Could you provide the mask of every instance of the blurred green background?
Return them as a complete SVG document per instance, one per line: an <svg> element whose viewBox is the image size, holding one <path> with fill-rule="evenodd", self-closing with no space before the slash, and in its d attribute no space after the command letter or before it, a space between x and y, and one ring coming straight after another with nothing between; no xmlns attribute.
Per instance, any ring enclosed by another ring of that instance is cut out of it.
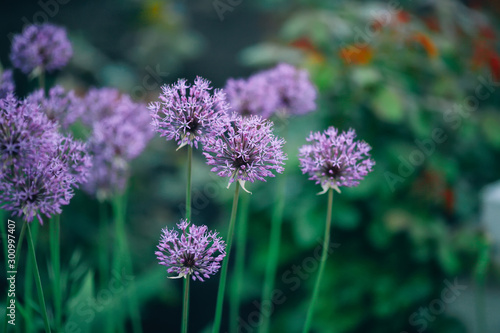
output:
<svg viewBox="0 0 500 333"><path fill-rule="evenodd" d="M66 69L49 76L49 84L58 83L82 94L91 86L113 86L146 103L159 95L159 87L183 77L192 80L197 74L211 80L215 87L223 87L229 77L244 77L282 61L308 69L319 93L317 112L277 122L277 132L287 139L287 192L282 245L276 285L287 299L273 308L271 332L299 332L303 323L316 271L304 266L322 237L327 198L315 195L321 189L299 172L297 151L310 131L319 131L333 125L344 130L355 127L359 138L372 144L375 169L358 187L347 189L334 197L332 240L338 246L329 259L314 324L315 332L429 333L500 332L498 312L499 266L494 260L495 239L481 222L481 189L500 179L500 82L499 28L500 3L493 1L331 1L323 0L193 1L50 1L37 3L20 1L1 4L0 37L0 60L4 68L9 68L10 34L19 33L26 22L51 22L67 27L75 54ZM134 161L128 194L127 232L132 251L133 275L145 332L177 332L180 328L182 282L167 279L165 269L158 265L154 253L162 227L174 225L183 214L185 190L185 154L172 143L156 137L141 156ZM62 262L66 272L68 301L67 316L83 330L97 333L104 317L126 311L125 293L114 295L112 300L93 305L90 300L100 292L92 288L98 248L98 203L80 191L62 214ZM251 185L249 229L242 297L241 332L258 332L251 322L260 300L277 179ZM211 174L200 151L194 151L193 220L226 234L232 191L225 190L225 180ZM218 276L203 283L192 283L190 332L202 332L211 326L218 282ZM16 70L17 94L23 97L37 85ZM451 302L443 298L443 293L456 283L466 286ZM39 256L48 251L48 232L42 228L39 237ZM88 303L95 316L78 313L79 305ZM478 323L485 323L484 332L479 332ZM110 226L110 247L115 236Z"/></svg>

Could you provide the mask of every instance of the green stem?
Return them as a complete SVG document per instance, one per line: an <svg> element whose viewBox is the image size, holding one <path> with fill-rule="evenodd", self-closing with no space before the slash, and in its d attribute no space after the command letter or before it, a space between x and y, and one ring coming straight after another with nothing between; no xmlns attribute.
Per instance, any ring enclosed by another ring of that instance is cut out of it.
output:
<svg viewBox="0 0 500 333"><path fill-rule="evenodd" d="M188 276L184 278L184 290L183 311L182 329L181 333L187 333L188 329L189 306L189 294L190 276Z"/></svg>
<svg viewBox="0 0 500 333"><path fill-rule="evenodd" d="M131 255L128 243L125 229L126 201L126 195L116 195L113 199L113 207L115 218L115 231L117 239L117 246L115 252L114 268L117 272L121 272L122 267L126 272L128 274L132 274L132 270ZM133 332L138 333L142 333L140 314L135 293L135 288L131 285L129 292L129 297L128 301L130 318L131 317Z"/></svg>
<svg viewBox="0 0 500 333"><path fill-rule="evenodd" d="M35 282L38 295L39 303L42 312L45 329L45 333L50 333L51 331L48 317L46 308L41 279L37 263L34 244L31 232L30 226L28 224L28 250L30 254L33 265L34 271Z"/></svg>
<svg viewBox="0 0 500 333"><path fill-rule="evenodd" d="M280 183L278 188L276 204L274 206L271 224L271 228L269 242L269 246L263 292L261 304L264 304L264 302L271 301L275 278L278 264L281 239L281 229L285 204L286 190L286 178L284 174L280 179ZM264 333L269 331L271 313L265 313L261 309L261 317L262 323L260 331Z"/></svg>
<svg viewBox="0 0 500 333"><path fill-rule="evenodd" d="M242 284L245 259L245 253L247 234L247 229L249 214L250 196L243 196L242 199L238 223L237 236L235 264L233 282L232 286L233 286L230 296L230 332L234 333L238 331L238 319L241 300Z"/></svg>
<svg viewBox="0 0 500 333"><path fill-rule="evenodd" d="M234 232L235 223L238 204L238 198L240 186L238 182L235 182L236 187L234 195L232 209L228 231L227 241L226 248L226 256L223 261L221 271L221 273L218 291L216 309L213 328L212 331L214 333L218 333L220 329L223 309L224 296L225 290L228 267L230 253Z"/></svg>
<svg viewBox="0 0 500 333"><path fill-rule="evenodd" d="M188 222L191 222L191 189L192 167L192 150L193 150L192 146L188 145L187 169L187 178L186 199L186 218Z"/></svg>
<svg viewBox="0 0 500 333"><path fill-rule="evenodd" d="M33 332L33 318L32 309L30 305L33 299L32 291L33 277L33 261L28 250L26 261L26 266L24 286L25 295L26 313L25 322L26 328L26 332ZM39 226L39 224L35 222L32 226L30 230L32 237L32 242L34 243L34 247L36 247L36 243ZM27 240L28 244L29 246L29 240Z"/></svg>
<svg viewBox="0 0 500 333"><path fill-rule="evenodd" d="M42 67L40 74L38 76L38 80L39 88L42 89L44 95L44 97L46 92L45 89L45 72Z"/></svg>
<svg viewBox="0 0 500 333"><path fill-rule="evenodd" d="M330 235L331 220L332 212L333 194L333 190L331 187L328 191L328 195L327 216L325 226L325 233L321 258L319 270L316 282L313 290L313 294L311 300L308 310L305 323L303 330L303 333L309 332L310 327L316 303L320 288L322 276L324 271L328 254Z"/></svg>
<svg viewBox="0 0 500 333"><path fill-rule="evenodd" d="M60 259L60 215L55 215L50 222L49 226L50 238L50 244L51 258L54 277L53 280L54 303L55 321L55 330L60 332L62 325L62 296L61 285L60 272L61 268Z"/></svg>
<svg viewBox="0 0 500 333"><path fill-rule="evenodd" d="M108 221L108 214L106 204L106 202L99 202L99 227L100 239L99 246L100 248L98 253L99 257L99 266L100 284L103 289L105 287L108 280L109 261L108 252L108 237L107 233Z"/></svg>

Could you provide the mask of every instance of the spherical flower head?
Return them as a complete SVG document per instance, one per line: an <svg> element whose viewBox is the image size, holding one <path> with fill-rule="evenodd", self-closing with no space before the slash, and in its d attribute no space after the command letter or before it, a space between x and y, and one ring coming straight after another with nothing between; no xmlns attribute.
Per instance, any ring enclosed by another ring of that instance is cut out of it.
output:
<svg viewBox="0 0 500 333"><path fill-rule="evenodd" d="M213 134L218 118L225 114L228 108L226 101L225 95L222 90L216 90L211 94L212 88L209 81L197 76L193 85L189 86L184 79L180 79L174 85L166 85L162 87L162 92L159 97L160 101L150 104L149 108L152 119L152 125L155 131L168 140L175 140L179 146L178 150L185 145L189 145L198 148L198 143L204 144L207 138Z"/></svg>
<svg viewBox="0 0 500 333"><path fill-rule="evenodd" d="M13 79L12 70L4 70L0 77L0 99L4 98L10 93L14 93L15 87Z"/></svg>
<svg viewBox="0 0 500 333"><path fill-rule="evenodd" d="M40 157L50 153L57 137L57 125L51 122L38 106L28 101L20 101L10 94L5 98L0 100L0 159L3 168L10 166L21 167L35 163Z"/></svg>
<svg viewBox="0 0 500 333"><path fill-rule="evenodd" d="M45 113L50 120L56 122L61 125L62 128L66 129L78 119L83 112L83 107L81 99L77 97L73 91L66 92L61 86L57 86L50 88L47 98L42 90L38 90L29 95L26 99L32 103L40 106L41 110Z"/></svg>
<svg viewBox="0 0 500 333"><path fill-rule="evenodd" d="M317 95L316 90L309 77L309 73L303 69L298 69L291 65L284 63L282 63L273 68L262 73L268 78L270 86L277 91L280 101L276 110L285 114L292 115L302 115L310 112L316 109L316 102L315 102Z"/></svg>
<svg viewBox="0 0 500 333"><path fill-rule="evenodd" d="M238 115L233 114L225 117L221 120L223 130L218 134L209 138L204 147L204 154L207 159L207 164L212 165L211 171L216 173L222 177L229 177L228 188L231 183L237 180L244 190L248 192L245 188L245 181L249 181L253 183L255 180L266 181L265 177L274 177L273 170L281 174L284 170L283 165L287 158L282 149L286 140L276 137L273 133L273 123L258 116L243 117Z"/></svg>
<svg viewBox="0 0 500 333"><path fill-rule="evenodd" d="M0 170L0 209L10 210L15 216L19 216L31 223L36 216L42 224L42 214L50 218L53 214L60 214L62 210L61 206L68 204L74 193L73 189L85 180L88 175L90 164L90 159L83 144L59 133L56 124L48 119L38 106L31 104L27 101L18 102L12 95L0 101L0 144L2 163Z"/></svg>
<svg viewBox="0 0 500 333"><path fill-rule="evenodd" d="M230 110L235 112L243 116L256 115L262 116L264 119L269 117L280 107L280 96L277 89L274 89L271 85L266 75L261 74L257 74L245 79L230 79L228 80L224 89L230 106Z"/></svg>
<svg viewBox="0 0 500 333"><path fill-rule="evenodd" d="M103 200L123 191L129 176L129 163L142 152L153 135L150 126L150 116L145 105L133 102L128 95L120 94L116 89L105 88L101 89L91 89L84 100L84 111L82 117L82 122L92 128L88 143L93 165L88 182L84 186L84 190L90 194L96 195L98 199Z"/></svg>
<svg viewBox="0 0 500 333"><path fill-rule="evenodd" d="M355 131L351 129L347 132L339 133L337 129L333 127L329 127L324 133L317 132L311 134L306 140L312 143L302 146L299 150L299 160L303 174L309 174L310 180L314 180L322 186L323 190L320 194L326 193L328 189L332 188L340 193L340 186L353 187L359 185L359 181L363 179L372 169L375 163L370 157L369 151L372 149L365 141L355 141L356 135Z"/></svg>
<svg viewBox="0 0 500 333"><path fill-rule="evenodd" d="M42 24L40 25L30 25L25 28L22 33L15 36L12 43L10 58L14 66L26 74L29 74L36 69L51 72L65 66L71 57L73 53L71 44L68 39L65 29L51 24Z"/></svg>
<svg viewBox="0 0 500 333"><path fill-rule="evenodd" d="M162 230L162 234L159 245L157 247L159 251L155 252L160 265L168 266L167 273L176 274L176 276L170 278L190 277L194 280L204 281L217 273L221 266L221 262L226 255L224 242L217 232L209 231L206 225L198 226L192 225L186 220L181 220L177 227L180 230L181 234L173 228L170 230L166 228Z"/></svg>
<svg viewBox="0 0 500 333"><path fill-rule="evenodd" d="M69 204L70 200L74 194L73 190L71 186L72 180L66 173L61 171L62 165L55 157L50 159L43 159L35 164L16 169L2 170L0 177L0 201L2 204L0 208L11 211L13 215L21 217L28 222L32 222L36 216L41 224L43 225L42 214L50 218L53 214L61 214L62 210L61 206Z"/></svg>

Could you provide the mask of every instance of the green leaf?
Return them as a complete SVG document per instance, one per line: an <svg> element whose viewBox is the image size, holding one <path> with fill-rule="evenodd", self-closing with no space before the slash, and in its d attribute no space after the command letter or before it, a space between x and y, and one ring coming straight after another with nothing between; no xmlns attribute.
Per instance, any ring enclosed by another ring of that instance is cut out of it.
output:
<svg viewBox="0 0 500 333"><path fill-rule="evenodd" d="M391 123L398 123L402 121L404 116L402 103L400 95L392 87L384 86L377 92L372 102L373 111L377 117L381 120Z"/></svg>

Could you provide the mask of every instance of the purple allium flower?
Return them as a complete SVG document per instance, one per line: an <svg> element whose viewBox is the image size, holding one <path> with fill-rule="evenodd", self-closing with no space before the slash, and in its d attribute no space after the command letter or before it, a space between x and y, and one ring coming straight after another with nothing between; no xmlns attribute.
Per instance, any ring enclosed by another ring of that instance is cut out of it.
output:
<svg viewBox="0 0 500 333"><path fill-rule="evenodd" d="M369 151L372 149L365 141L355 141L356 135L355 131L351 129L347 132L339 133L337 129L333 127L329 127L324 133L316 132L311 134L306 140L312 143L302 146L299 150L299 159L303 174L308 173L311 180L315 180L317 184L321 184L323 190L320 194L325 193L330 187L340 193L340 186L352 187L357 186L362 179L371 171L375 163L370 157Z"/></svg>
<svg viewBox="0 0 500 333"><path fill-rule="evenodd" d="M253 183L255 180L266 181L264 177L275 177L271 170L281 173L284 171L283 165L287 157L282 150L285 140L276 137L272 132L273 123L258 116L245 117L234 115L225 117L223 126L224 130L220 134L209 137L204 147L204 154L207 159L207 164L212 165L211 171L218 173L219 176L230 178L228 188L232 182L237 180L245 191L247 191L244 186L245 181L249 181Z"/></svg>
<svg viewBox="0 0 500 333"><path fill-rule="evenodd" d="M58 159L53 158L46 160L42 160L34 164L18 169L2 170L0 177L0 201L2 204L1 208L11 211L13 215L22 217L28 222L32 222L36 216L43 225L41 213L50 218L53 214L60 214L62 211L61 206L68 204L74 193L71 184L71 180L63 170L63 166Z"/></svg>
<svg viewBox="0 0 500 333"><path fill-rule="evenodd" d="M217 232L209 231L206 225L199 226L191 225L185 220L181 220L177 226L182 232L181 236L173 227L170 231L168 228L162 229L162 234L158 247L159 251L155 252L160 264L168 267L167 272L177 274L174 278L186 277L191 276L193 280L203 281L211 276L216 274L220 267L220 263L226 255L224 242Z"/></svg>
<svg viewBox="0 0 500 333"><path fill-rule="evenodd" d="M277 90L270 83L267 76L262 74L257 74L245 79L230 79L228 80L224 89L231 110L243 116L256 115L262 116L264 118L268 118L278 109L280 101L280 96Z"/></svg>
<svg viewBox="0 0 500 333"><path fill-rule="evenodd" d="M15 89L15 87L13 79L12 70L5 70L2 74L0 78L0 99L5 98L9 93L13 93Z"/></svg>
<svg viewBox="0 0 500 333"><path fill-rule="evenodd" d="M90 165L89 157L83 144L61 134L57 132L58 127L55 123L50 121L38 106L27 101L19 102L10 94L6 99L0 100L0 145L2 165L0 169L0 198L1 208L11 211L14 215L23 217L27 222L32 222L36 216L42 224L42 214L49 217L55 214L61 214L61 205L67 205L74 194L73 189L86 179Z"/></svg>
<svg viewBox="0 0 500 333"><path fill-rule="evenodd" d="M77 97L73 91L66 92L61 86L56 86L51 88L47 97L45 97L43 90L37 90L26 98L32 103L40 106L41 110L45 113L50 120L58 122L62 128L66 129L78 119L83 112L83 108L81 99Z"/></svg>
<svg viewBox="0 0 500 333"><path fill-rule="evenodd" d="M150 126L150 116L145 105L133 102L129 96L120 94L118 90L107 88L90 90L84 101L85 108L82 118L83 123L91 127L91 134L88 142L93 164L90 177L84 188L88 193L96 195L100 200L108 198L113 195L124 190L129 174L129 162L135 158L142 152L153 135Z"/></svg>
<svg viewBox="0 0 500 333"><path fill-rule="evenodd" d="M193 146L198 149L198 142L204 143L207 137L211 136L215 129L218 118L225 114L228 108L223 91L216 89L211 95L210 90L211 90L210 81L197 77L192 86L189 86L184 79L179 79L176 84L162 86L162 94L159 96L160 102L151 103L149 107L152 118L152 124L155 130L168 140L176 140L180 148L186 145Z"/></svg>
<svg viewBox="0 0 500 333"><path fill-rule="evenodd" d="M286 114L299 115L305 114L316 109L316 90L309 77L309 73L303 69L298 69L291 65L285 63L281 63L274 68L267 70L263 74L267 76L270 84L274 89L276 89L280 97L280 101L277 110Z"/></svg>
<svg viewBox="0 0 500 333"><path fill-rule="evenodd" d="M41 25L31 25L26 27L21 34L16 35L13 40L10 58L14 66L26 74L30 73L36 69L49 72L64 67L67 63L72 55L72 47L67 37L65 29L51 24L43 24Z"/></svg>
<svg viewBox="0 0 500 333"><path fill-rule="evenodd" d="M57 125L51 122L44 113L40 111L39 107L27 101L18 101L11 93L5 98L0 100L0 160L4 169L8 166L13 166L17 168L23 167L35 163L42 156L49 154L54 146L54 141L57 137Z"/></svg>

